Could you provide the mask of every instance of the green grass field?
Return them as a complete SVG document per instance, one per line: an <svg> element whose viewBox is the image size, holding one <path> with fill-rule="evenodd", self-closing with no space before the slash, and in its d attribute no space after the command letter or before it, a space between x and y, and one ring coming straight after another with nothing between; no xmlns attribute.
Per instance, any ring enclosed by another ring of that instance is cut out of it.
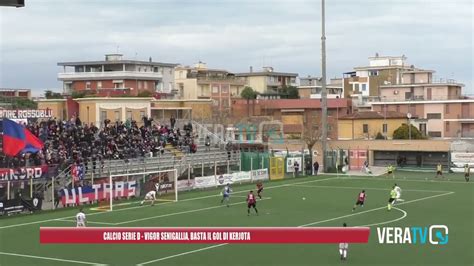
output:
<svg viewBox="0 0 474 266"><path fill-rule="evenodd" d="M0 265L89 265L96 264L119 265L204 265L212 266L263 265L437 265L474 265L473 231L474 211L474 184L465 182L461 174L449 174L445 180L434 180L432 173L397 172L395 180L385 177L347 177L329 176L307 177L265 183L264 199L258 202L260 216L247 216L244 198L249 189L255 189L253 184L235 186L230 208L220 205L219 190L196 191L179 194L180 201L141 207L136 203L118 208L112 212L96 212L86 209L90 226L128 226L132 227L187 226L284 226L288 227L305 226L340 226L344 221L350 226L371 225L371 235L368 244L350 244L348 261L343 262L339 260L338 246L333 244L301 245L275 245L192 244L140 245L135 244L39 245L39 226L75 226L72 217L77 213L76 208L32 215L24 215L0 219ZM398 245L378 244L376 226L428 226L433 224L443 224L449 226L449 243L443 246L431 245ZM402 187L404 202L388 213L386 207L389 191L395 181ZM367 190L367 198L365 207L352 211L358 192L363 189Z"/></svg>

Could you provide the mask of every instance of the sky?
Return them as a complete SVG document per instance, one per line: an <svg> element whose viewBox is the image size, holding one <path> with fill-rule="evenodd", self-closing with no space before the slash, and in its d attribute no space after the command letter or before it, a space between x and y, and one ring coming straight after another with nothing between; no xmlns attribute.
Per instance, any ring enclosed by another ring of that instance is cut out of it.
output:
<svg viewBox="0 0 474 266"><path fill-rule="evenodd" d="M273 66L276 71L297 73L302 77L309 75L321 76L320 40L321 32L321 2L317 0L202 0L198 1L190 0L138 0L134 1L116 0L26 0L25 8L0 8L0 88L31 88L34 95L39 95L46 89L61 91L62 85L57 80L57 74L63 70L57 66L58 62L75 61L102 60L107 53L122 53L126 59L148 60L189 65L202 61L212 68L225 69L232 72L247 72L252 65L255 72L263 66ZM343 72L351 71L355 66L368 66L368 57L376 54L396 56L406 55L408 63L420 68L436 70L435 78L451 78L465 84L464 93L474 95L473 43L474 39L474 3L469 0L326 0L327 70L328 78L341 77Z"/></svg>

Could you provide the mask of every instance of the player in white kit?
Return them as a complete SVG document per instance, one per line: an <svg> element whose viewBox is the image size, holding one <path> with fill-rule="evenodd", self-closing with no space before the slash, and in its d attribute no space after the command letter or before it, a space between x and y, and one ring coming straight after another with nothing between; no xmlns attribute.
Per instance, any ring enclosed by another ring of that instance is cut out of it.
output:
<svg viewBox="0 0 474 266"><path fill-rule="evenodd" d="M155 184L156 190L149 191L145 196L144 200L142 201L141 201L140 205L142 205L147 201L151 201L151 206L153 206L156 199L156 194L159 187L158 183L156 186Z"/></svg>
<svg viewBox="0 0 474 266"><path fill-rule="evenodd" d="M405 200L401 199L401 196L402 190L396 183L394 186L394 189L396 193L396 198L392 205L395 203L402 202Z"/></svg>
<svg viewBox="0 0 474 266"><path fill-rule="evenodd" d="M85 212L84 214L82 207L79 211L79 212L76 216L76 227L86 227L86 217Z"/></svg>
<svg viewBox="0 0 474 266"><path fill-rule="evenodd" d="M346 260L347 260L348 250L348 243L339 243L339 249L340 257L341 261ZM343 223L343 227L347 227L347 224L345 223Z"/></svg>

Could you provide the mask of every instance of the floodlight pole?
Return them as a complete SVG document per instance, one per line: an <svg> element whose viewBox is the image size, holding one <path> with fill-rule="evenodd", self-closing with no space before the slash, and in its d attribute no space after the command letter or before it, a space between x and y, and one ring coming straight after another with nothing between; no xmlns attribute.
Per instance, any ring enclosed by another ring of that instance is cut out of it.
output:
<svg viewBox="0 0 474 266"><path fill-rule="evenodd" d="M322 15L321 48L321 83L322 87L321 98L321 106L322 110L321 119L322 137L321 141L322 151L322 157L323 169L326 173L328 168L327 165L326 153L327 151L327 131L328 127L327 122L327 102L326 79L326 51L325 20L325 0L321 0Z"/></svg>

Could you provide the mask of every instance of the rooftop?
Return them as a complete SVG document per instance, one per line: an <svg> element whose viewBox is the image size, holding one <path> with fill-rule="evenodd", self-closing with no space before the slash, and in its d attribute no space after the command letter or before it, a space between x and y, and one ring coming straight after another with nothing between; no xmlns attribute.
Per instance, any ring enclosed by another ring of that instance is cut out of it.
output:
<svg viewBox="0 0 474 266"><path fill-rule="evenodd" d="M341 117L339 117L339 120L355 120L374 119L400 119L407 118L406 114L393 111L378 112L376 111L365 111L361 112L356 112L352 114Z"/></svg>
<svg viewBox="0 0 474 266"><path fill-rule="evenodd" d="M409 70L412 68L409 66L403 66L397 65L394 65L390 66L362 66L354 67L353 69L357 71L358 70L372 70L389 69L402 69ZM348 72L346 73L350 73L352 72Z"/></svg>
<svg viewBox="0 0 474 266"><path fill-rule="evenodd" d="M259 72L251 72L239 73L235 73L235 76L239 77L252 76L285 76L296 77L299 75L296 73L278 72L261 71Z"/></svg>
<svg viewBox="0 0 474 266"><path fill-rule="evenodd" d="M94 65L98 65L119 64L127 64L144 65L159 66L170 67L174 67L178 65L176 64L169 63L155 62L144 61L134 60L124 60L112 61L108 61L102 60L104 61L89 61L67 62L60 62L56 65L61 66L75 66Z"/></svg>
<svg viewBox="0 0 474 266"><path fill-rule="evenodd" d="M464 87L465 85L461 83L457 83L456 81L452 80L447 80L445 81L436 81L429 83L418 83L398 84L392 84L382 85L378 86L381 88L385 88L404 87L420 87L420 86L424 87L428 86L432 87L439 86L447 86L445 85L451 86L455 86Z"/></svg>
<svg viewBox="0 0 474 266"><path fill-rule="evenodd" d="M264 108L273 109L321 109L321 99L276 99L274 100L258 100L260 105ZM345 99L327 99L328 108L343 108L348 106L351 100Z"/></svg>

